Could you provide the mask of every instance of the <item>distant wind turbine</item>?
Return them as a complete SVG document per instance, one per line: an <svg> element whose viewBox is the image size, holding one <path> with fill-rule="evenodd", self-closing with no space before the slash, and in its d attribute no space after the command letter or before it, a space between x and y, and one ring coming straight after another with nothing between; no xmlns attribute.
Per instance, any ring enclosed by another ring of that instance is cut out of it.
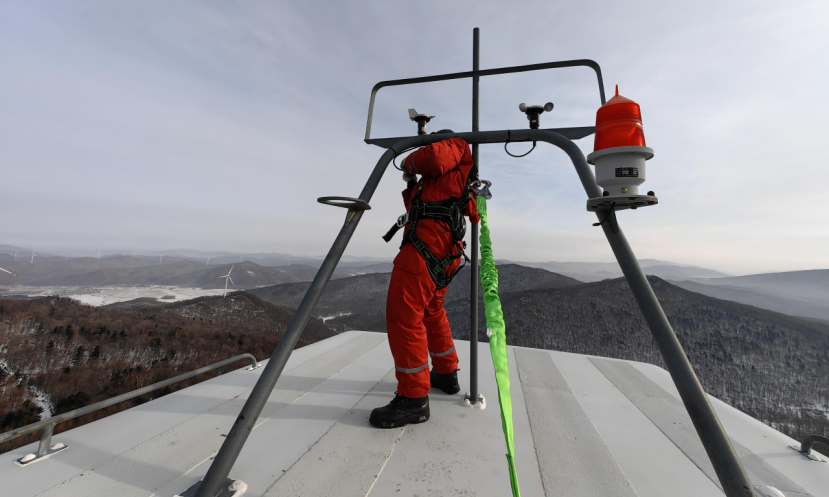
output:
<svg viewBox="0 0 829 497"><path fill-rule="evenodd" d="M35 254L36 253L32 252L31 261L29 262L33 264L33 261Z"/></svg>
<svg viewBox="0 0 829 497"><path fill-rule="evenodd" d="M242 257L240 254L240 264L242 261Z"/></svg>
<svg viewBox="0 0 829 497"><path fill-rule="evenodd" d="M133 251L132 257L134 260L135 256L135 251Z"/></svg>
<svg viewBox="0 0 829 497"><path fill-rule="evenodd" d="M207 257L207 261L206 265L209 265L210 257Z"/></svg>
<svg viewBox="0 0 829 497"><path fill-rule="evenodd" d="M224 278L226 279L224 292L223 295L223 299L226 295L228 286L228 279L232 285L235 287L235 285L230 275L234 266L232 265L227 275L217 277L217 279Z"/></svg>
<svg viewBox="0 0 829 497"><path fill-rule="evenodd" d="M14 256L15 260L17 257L17 255L18 251L15 251Z"/></svg>
<svg viewBox="0 0 829 497"><path fill-rule="evenodd" d="M11 275L16 277L17 276L16 274L9 271L3 268L0 268L0 272L1 271L5 272Z"/></svg>
<svg viewBox="0 0 829 497"><path fill-rule="evenodd" d="M164 261L163 260L163 253L160 257L160 262Z"/></svg>
<svg viewBox="0 0 829 497"><path fill-rule="evenodd" d="M97 259L100 259L101 253L100 249L97 256Z"/></svg>

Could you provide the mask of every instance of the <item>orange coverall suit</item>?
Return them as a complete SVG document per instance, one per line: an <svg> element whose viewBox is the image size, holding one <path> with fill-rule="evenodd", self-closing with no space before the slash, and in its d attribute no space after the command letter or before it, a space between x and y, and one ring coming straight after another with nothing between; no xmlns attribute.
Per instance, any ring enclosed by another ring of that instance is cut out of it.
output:
<svg viewBox="0 0 829 497"><path fill-rule="evenodd" d="M430 392L429 355L436 372L446 375L457 370L458 360L443 303L447 289L438 290L428 271L425 261L411 243L405 243L395 259L388 292L386 314L388 339L395 364L399 395L410 398L421 398ZM422 185L421 200L427 203L463 197L467 177L474 164L468 143L456 137L423 147L406 157L400 167L411 173L420 174ZM461 242L455 242L443 222L433 219L420 219L417 224L417 236L439 260L456 253ZM474 223L480 222L473 196L462 212ZM407 211L411 210L411 202L417 190L416 186L402 192ZM459 258L447 268L447 274L453 273L462 262Z"/></svg>

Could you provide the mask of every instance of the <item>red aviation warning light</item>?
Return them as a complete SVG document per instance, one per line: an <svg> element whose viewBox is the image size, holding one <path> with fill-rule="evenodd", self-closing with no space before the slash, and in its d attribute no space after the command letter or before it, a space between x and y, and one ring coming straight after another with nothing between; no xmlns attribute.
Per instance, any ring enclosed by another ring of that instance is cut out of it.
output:
<svg viewBox="0 0 829 497"><path fill-rule="evenodd" d="M594 211L608 209L618 210L653 205L659 202L651 191L646 195L639 195L638 187L646 180L646 160L653 158L653 150L645 145L645 141L639 104L618 94L618 84L615 96L597 110L594 150L587 158L589 163L595 165L596 173L596 183L604 189L602 197L588 200L588 210Z"/></svg>
<svg viewBox="0 0 829 497"><path fill-rule="evenodd" d="M594 147L594 151L623 146L645 146L645 140L642 123L640 107L638 103L619 95L617 84L615 96L611 99L598 110L596 118L596 127Z"/></svg>

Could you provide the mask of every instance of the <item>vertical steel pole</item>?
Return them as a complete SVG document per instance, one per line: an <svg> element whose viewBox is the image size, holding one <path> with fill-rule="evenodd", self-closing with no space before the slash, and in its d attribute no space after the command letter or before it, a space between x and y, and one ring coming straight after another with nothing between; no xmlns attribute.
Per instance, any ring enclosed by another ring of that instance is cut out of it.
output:
<svg viewBox="0 0 829 497"><path fill-rule="evenodd" d="M477 380L478 360L478 300L479 278L478 272L479 256L479 224L472 224L471 235L470 318L470 402L474 404L478 397L478 384ZM479 39L480 29L476 27L473 31L473 79L472 96L472 132L479 132L479 61L480 52ZM479 146L476 142L472 145L473 165L473 173L478 177L479 157Z"/></svg>

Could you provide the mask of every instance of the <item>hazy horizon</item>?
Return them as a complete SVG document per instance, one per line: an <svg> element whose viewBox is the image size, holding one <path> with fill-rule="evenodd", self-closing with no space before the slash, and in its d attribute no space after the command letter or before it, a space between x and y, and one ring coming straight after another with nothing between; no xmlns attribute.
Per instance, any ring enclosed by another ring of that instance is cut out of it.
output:
<svg viewBox="0 0 829 497"><path fill-rule="evenodd" d="M227 250L205 250L189 248L168 249L153 249L141 251L135 251L135 257L158 257L162 255L175 258L199 260L204 258L237 257L242 256L244 261L246 257L254 258L258 256L275 256L293 259L297 261L308 260L321 260L325 257L325 253L299 255L276 250L249 252L243 252ZM89 249L76 249L63 247L41 248L42 254L34 247L18 247L21 251L16 255L20 259L25 259L29 257L32 251L43 256L49 256L79 258L96 258L98 254L97 250ZM615 259L595 260L567 260L545 259L538 260L516 259L497 257L497 260L512 263L527 263L596 264L616 264ZM639 257L640 261L646 260L663 262L669 264L698 267L718 271L731 276L741 276L755 274L759 272L731 271L716 266L693 264L678 260L669 260ZM389 257L353 254L347 254L343 257L343 261L392 262L393 256ZM101 250L101 258L123 256L132 258L133 252L128 250ZM820 270L829 269L829 266L794 270L783 269L763 271L758 273L773 273L806 270ZM9 248L11 244L0 243L0 254L13 255ZM224 262L223 264L230 264L233 262Z"/></svg>
<svg viewBox="0 0 829 497"><path fill-rule="evenodd" d="M5 207L0 220L1 242L45 250L162 251L174 246L241 253L272 252L325 255L341 226L345 211L315 203L318 196L357 196L383 150L362 142L370 89L377 81L470 70L472 27L480 26L482 69L587 57L601 64L607 95L618 83L621 94L641 103L647 144L655 150L642 191L654 190L660 205L618 215L635 255L741 274L828 268L829 224L823 203L829 171L824 165L829 107L822 84L829 74L824 58L829 46L829 3L817 1L715 1L684 4L665 2L556 4L548 2L459 2L441 6L439 17L427 2L381 3L359 1L333 4L250 2L205 4L196 2L17 2L4 4L0 18L0 51L5 68L0 74L0 193ZM585 194L564 153L542 144L525 159L509 158L500 145L481 146L481 176L494 182L489 205L495 256L507 260L613 262L613 255L593 215L585 210ZM599 101L594 73L587 69L570 69L481 79L481 130L527 128L517 103L555 102L555 111L542 115L542 127L593 125ZM373 137L413 134L406 112L409 107L438 116L428 129L470 130L470 81L381 90L375 109ZM400 238L386 244L380 238L402 211L400 174L389 168L345 254L392 260ZM576 142L586 154L593 150L590 136ZM541 19L539 28L527 30L528 19ZM527 144L513 144L513 154L528 150Z"/></svg>

